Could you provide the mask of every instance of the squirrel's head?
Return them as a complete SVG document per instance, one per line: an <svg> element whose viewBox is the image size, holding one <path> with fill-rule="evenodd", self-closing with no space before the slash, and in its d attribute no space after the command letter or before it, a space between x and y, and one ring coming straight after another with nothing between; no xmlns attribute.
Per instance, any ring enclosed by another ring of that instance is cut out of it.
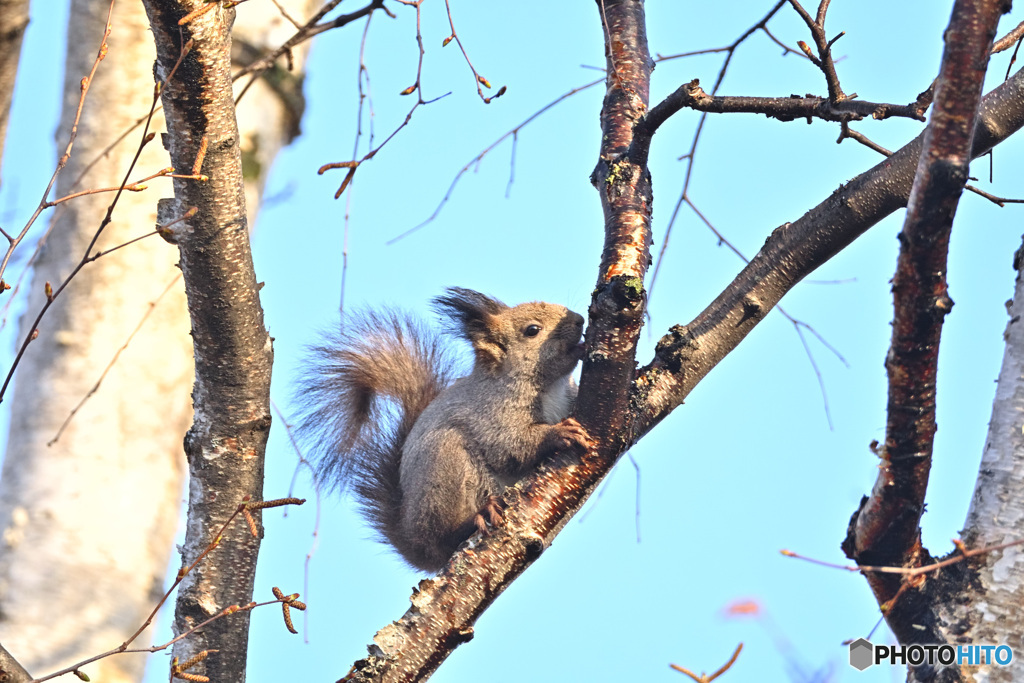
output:
<svg viewBox="0 0 1024 683"><path fill-rule="evenodd" d="M561 305L539 302L526 303L513 307L475 291L461 288L448 288L446 295L435 299L434 304L438 311L452 320L456 332L468 340L474 349L477 367L494 376L507 375L533 379L540 389L570 374L584 353L581 337L584 323L583 317Z"/></svg>

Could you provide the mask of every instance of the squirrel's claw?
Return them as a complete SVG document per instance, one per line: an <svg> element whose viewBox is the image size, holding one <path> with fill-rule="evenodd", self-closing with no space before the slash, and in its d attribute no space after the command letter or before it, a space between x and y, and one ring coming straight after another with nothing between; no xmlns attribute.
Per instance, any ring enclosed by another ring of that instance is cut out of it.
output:
<svg viewBox="0 0 1024 683"><path fill-rule="evenodd" d="M478 513L474 516L474 522L478 530L485 535L489 534L490 530L488 524L492 527L497 527L504 523L504 519L502 509L501 499L491 494L486 500Z"/></svg>
<svg viewBox="0 0 1024 683"><path fill-rule="evenodd" d="M565 419L553 426L556 431L560 448L568 450L575 450L581 452L585 452L595 447L597 443L590 436L584 427L574 418L570 418Z"/></svg>

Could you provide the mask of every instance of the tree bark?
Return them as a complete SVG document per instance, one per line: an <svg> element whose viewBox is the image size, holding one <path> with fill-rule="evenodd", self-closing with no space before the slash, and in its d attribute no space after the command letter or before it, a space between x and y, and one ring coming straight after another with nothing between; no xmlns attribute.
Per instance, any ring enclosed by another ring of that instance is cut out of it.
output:
<svg viewBox="0 0 1024 683"><path fill-rule="evenodd" d="M0 161L2 161L5 142L23 37L29 21L29 0L0 0Z"/></svg>
<svg viewBox="0 0 1024 683"><path fill-rule="evenodd" d="M1014 266L1018 271L1014 295L1008 307L1009 319L1004 336L1006 344L1002 366L999 376L990 424L962 540L968 548L982 548L1020 540L1021 532L1020 520L1024 517L1024 496L1020 484L1024 476L1024 436L1020 418L1024 411L1024 326L1020 323L1024 309L1024 274L1021 270L1024 245L1014 258ZM1024 680L1024 659L1015 654L1024 651L1024 614L1020 608L1024 601L1024 574L1021 570L1024 552L1019 545L983 554L970 561L970 580L963 583L959 608L951 621L971 625L965 636L972 643L1009 645L1015 653L1012 663L1006 667L984 667L987 682L998 683Z"/></svg>
<svg viewBox="0 0 1024 683"><path fill-rule="evenodd" d="M647 251L645 224L649 219L650 183L645 164L651 136L635 135L646 107L642 39L642 2L599 2L610 57L606 106L619 107L618 112L602 112L603 137L601 159L594 177L606 211L605 248L587 330L588 349L577 408L578 419L601 441L597 452L579 460L557 457L505 493L508 509L505 528L473 542L472 550L459 551L439 577L422 581L411 597L412 607L397 621L380 630L369 647L370 656L356 663L355 680L423 680L460 644L472 639L474 621L545 548L591 494L617 458L673 410L708 372L736 347L792 287L874 225L907 203L922 147L920 136L878 165L844 185L794 223L777 227L760 251L725 290L688 326L674 326L658 345L653 361L633 376L631 336L644 303L643 282ZM1020 71L983 99L971 157L980 156L1024 126L1024 76ZM608 398L621 391L625 381L627 399Z"/></svg>
<svg viewBox="0 0 1024 683"><path fill-rule="evenodd" d="M245 499L262 500L264 454L270 423L269 393L272 356L271 340L265 329L248 239L241 156L231 83L230 32L235 10L216 7L179 26L187 15L205 5L203 1L145 0L157 48L157 78L165 82L161 94L169 132L165 139L174 168L189 169L198 164L209 182L175 179L175 200L164 200L164 214L181 218L193 206L198 211L176 231L192 326L196 372L193 396L195 419L184 441L189 464L189 508L182 564L190 564L213 542L220 527ZM244 523L229 527L217 547L188 575L178 592L174 630L178 635L233 606L251 601L259 541ZM218 650L188 673L204 675L222 683L245 680L249 612L243 611L215 621L176 644L173 652L181 662L204 650ZM204 162L196 164L202 150L206 150Z"/></svg>
<svg viewBox="0 0 1024 683"><path fill-rule="evenodd" d="M0 491L0 526L4 531L0 570L0 642L40 675L116 646L138 627L158 601L177 521L184 462L179 455L190 412L187 388L192 366L185 305L174 248L153 237L87 265L46 315L19 371L9 445ZM139 3L116 3L108 52L93 81L71 158L59 179L56 196L88 188L118 186L134 154L141 131L108 150L107 146L147 112L152 101L154 48L148 39L148 20ZM246 189L253 217L273 158L296 134L302 109L300 70L307 52L305 44L291 52L295 71L274 74L290 87L270 88L261 77L245 96L248 128L241 137L247 142ZM113 194L83 196L56 208L58 222L38 263L28 314L32 320L44 300L44 281L56 285L74 268L97 229ZM82 77L89 72L103 36L110 0L73 0L69 27L65 106L58 140L63 148L79 97ZM97 250L144 234L157 220L153 190L123 195ZM275 48L295 31L275 6L245 13L239 27L254 52ZM141 679L144 656L113 657L87 666L86 671L113 681ZM46 447L77 402L86 396L133 329L153 309L102 384L53 447ZM142 177L169 164L158 144L148 145L131 178ZM312 9L312 0L294 0L287 9L300 17ZM14 22L18 15L4 9L0 21ZM149 129L159 131L164 125L159 114ZM103 161L82 178L87 166L103 156Z"/></svg>
<svg viewBox="0 0 1024 683"><path fill-rule="evenodd" d="M947 292L946 272L949 238L957 205L967 180L979 100L999 16L1010 8L1004 0L957 0L945 37L946 45L935 93L935 102L924 138L900 243L900 254L893 282L894 310L892 342L885 361L889 380L888 415L885 439L879 450L881 462L875 486L854 515L843 549L861 565L918 568L933 561L921 544L920 518L923 513L936 430L936 385L942 322L954 304ZM939 644L960 642L964 622L972 618L952 607L966 585L956 586L947 579L964 575L962 566L931 582L928 576L868 572L866 577L894 634L901 643ZM910 667L910 681L965 681L968 671L959 667L937 667L927 664Z"/></svg>

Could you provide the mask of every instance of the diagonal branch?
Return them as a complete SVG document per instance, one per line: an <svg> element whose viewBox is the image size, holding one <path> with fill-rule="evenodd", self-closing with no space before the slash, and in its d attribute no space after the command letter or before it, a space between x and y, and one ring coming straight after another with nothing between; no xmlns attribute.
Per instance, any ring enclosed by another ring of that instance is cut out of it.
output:
<svg viewBox="0 0 1024 683"><path fill-rule="evenodd" d="M774 230L761 250L718 297L688 325L676 325L660 340L653 360L638 374L634 399L639 410L634 427L634 441L640 438L679 404L711 369L736 347L785 293L882 219L906 205L922 147L923 134L880 163L839 188L831 196L798 219ZM1024 72L1019 71L982 99L971 157L981 156L1024 126Z"/></svg>
<svg viewBox="0 0 1024 683"><path fill-rule="evenodd" d="M577 416L599 443L598 449L579 460L558 456L505 493L507 524L487 537L473 536L439 576L419 582L406 615L377 632L367 658L358 661L346 680L424 680L459 645L473 638L473 622L540 554L588 498L622 453L675 408L707 372L730 352L790 288L872 226L907 202L921 145L920 138L841 188L802 218L775 231L761 251L726 290L690 326L674 328L660 343L654 360L634 379L635 337L644 305L643 277L649 260L650 182L648 170L629 159L636 126L646 110L650 69L640 0L601 0L598 4L606 31L608 70L601 155L593 177L605 209L605 244L587 332L588 351L583 372ZM972 155L979 156L1024 126L1024 76L1020 72L985 98Z"/></svg>
<svg viewBox="0 0 1024 683"><path fill-rule="evenodd" d="M6 683L30 683L32 677L12 655L0 643L0 679Z"/></svg>
<svg viewBox="0 0 1024 683"><path fill-rule="evenodd" d="M632 163L625 154L630 147L636 123L646 114L652 62L648 53L643 0L599 0L599 12L606 30L607 88L602 116L603 142L593 179L605 211L605 245L587 332L588 355L585 360L577 409L581 421L602 446L581 460L557 458L532 477L505 492L507 508L505 527L483 539L473 538L438 577L421 581L412 598L413 607L398 621L377 632L368 658L357 662L347 681L415 681L427 678L457 646L473 638L473 623L501 592L532 563L579 508L622 453L631 433L628 396L635 366L634 355L644 310L643 278L649 261L651 196L649 171Z"/></svg>

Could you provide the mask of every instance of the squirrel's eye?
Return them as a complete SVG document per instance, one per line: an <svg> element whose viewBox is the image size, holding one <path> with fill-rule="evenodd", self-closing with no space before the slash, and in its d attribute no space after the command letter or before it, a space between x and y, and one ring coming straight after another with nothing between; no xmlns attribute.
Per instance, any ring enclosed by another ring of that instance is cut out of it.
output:
<svg viewBox="0 0 1024 683"><path fill-rule="evenodd" d="M524 335L528 337L535 337L540 333L541 329L540 325L535 324L531 324L526 327L523 331Z"/></svg>

